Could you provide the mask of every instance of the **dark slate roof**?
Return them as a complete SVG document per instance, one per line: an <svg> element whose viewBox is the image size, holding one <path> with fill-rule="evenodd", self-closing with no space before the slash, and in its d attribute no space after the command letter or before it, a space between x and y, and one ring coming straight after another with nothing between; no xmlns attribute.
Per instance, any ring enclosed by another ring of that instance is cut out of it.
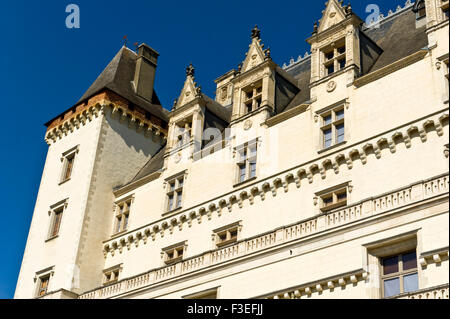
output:
<svg viewBox="0 0 450 319"><path fill-rule="evenodd" d="M230 123L231 119L232 112L232 108L230 107L223 106L214 100L204 94L202 94L203 99L207 102L206 103L205 107L212 113L220 119L226 122L226 123Z"/></svg>
<svg viewBox="0 0 450 319"><path fill-rule="evenodd" d="M405 57L406 57L428 46L428 41L426 33L426 25L420 28L416 28L416 16L411 7L410 9L398 14L390 19L386 19L380 23L380 29L373 28L365 30L365 34L379 46L383 51L383 52L370 70L369 73L377 70Z"/></svg>
<svg viewBox="0 0 450 319"><path fill-rule="evenodd" d="M137 174L128 184L132 183L141 179L146 176L156 172L163 168L164 160L164 156L166 147L164 146L153 156Z"/></svg>
<svg viewBox="0 0 450 319"><path fill-rule="evenodd" d="M292 76L299 81L297 86L300 88L300 92L296 95L284 110L284 111L288 111L294 107L304 103L310 100L310 91L309 87L311 74L311 57L305 59L291 68L286 69L286 72Z"/></svg>
<svg viewBox="0 0 450 319"><path fill-rule="evenodd" d="M113 59L99 76L81 98L77 103L78 104L98 93L106 88L112 91L126 99L132 103L141 107L153 115L166 121L168 120L169 115L169 111L163 108L155 92L154 91L152 103L142 98L135 93L131 83L134 78L135 69L137 54L124 46L120 50Z"/></svg>
<svg viewBox="0 0 450 319"><path fill-rule="evenodd" d="M391 17L387 18L380 23L380 28L363 29L364 34L383 50L380 55L369 68L369 71L365 74L375 71L412 54L427 46L428 42L425 26L416 29L416 16L411 7L404 11L396 14ZM293 65L286 68L284 70L298 80L301 91L296 95L284 111L286 111L301 104L309 102L310 98L310 92L309 88L311 69L311 56Z"/></svg>

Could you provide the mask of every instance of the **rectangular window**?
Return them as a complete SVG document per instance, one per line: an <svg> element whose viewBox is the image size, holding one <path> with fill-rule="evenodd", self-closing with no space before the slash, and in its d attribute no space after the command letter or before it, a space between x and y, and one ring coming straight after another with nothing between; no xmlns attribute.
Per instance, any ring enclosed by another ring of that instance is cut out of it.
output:
<svg viewBox="0 0 450 319"><path fill-rule="evenodd" d="M333 47L328 47L322 50L323 56L323 64L325 75L326 76L330 75L346 67L346 52L345 39L340 39L342 40L337 41L338 45Z"/></svg>
<svg viewBox="0 0 450 319"><path fill-rule="evenodd" d="M256 177L257 159L257 144L255 141L250 143L245 144L239 148L236 149L239 155L239 160L237 164L238 168L238 183L242 183L249 179Z"/></svg>
<svg viewBox="0 0 450 319"><path fill-rule="evenodd" d="M54 210L54 219L52 228L51 233L51 237L54 237L58 235L60 228L62 217L64 209L63 207L60 207Z"/></svg>
<svg viewBox="0 0 450 319"><path fill-rule="evenodd" d="M385 298L397 295L402 293L413 292L419 289L418 281L417 260L416 251L411 251L411 252L383 258L381 259L382 271L382 283L383 295Z"/></svg>
<svg viewBox="0 0 450 319"><path fill-rule="evenodd" d="M259 81L255 84L250 86L243 89L244 110L246 114L258 109L261 105L262 101L262 81Z"/></svg>
<svg viewBox="0 0 450 319"><path fill-rule="evenodd" d="M70 179L72 175L75 161L76 155L78 152L79 148L78 146L76 147L71 149L67 151L62 154L61 161L63 164L61 176L60 180L60 184L70 180Z"/></svg>
<svg viewBox="0 0 450 319"><path fill-rule="evenodd" d="M49 284L50 279L50 275L46 275L44 276L39 278L39 284L38 293L38 297L44 296L47 292Z"/></svg>
<svg viewBox="0 0 450 319"><path fill-rule="evenodd" d="M223 247L231 244L236 242L238 239L238 235L240 231L241 226L241 222L239 222L221 228L216 230L214 230L216 246L219 247Z"/></svg>
<svg viewBox="0 0 450 319"><path fill-rule="evenodd" d="M345 116L344 112L344 108L341 106L330 111L322 115L321 114L322 122L321 126L322 142L322 148L326 149L336 144L341 143L345 141L345 129L344 120Z"/></svg>
<svg viewBox="0 0 450 319"><path fill-rule="evenodd" d="M114 232L115 234L123 232L127 230L129 222L129 218L133 200L133 198L132 198L125 200L116 204L115 215L115 221Z"/></svg>
<svg viewBox="0 0 450 319"><path fill-rule="evenodd" d="M182 260L186 247L186 242L182 242L182 243L177 244L163 249L164 258L164 262L167 264L172 264Z"/></svg>
<svg viewBox="0 0 450 319"><path fill-rule="evenodd" d="M122 269L122 265L117 265L119 266L115 266L103 271L103 284L105 285L109 285L115 283L120 280L119 279L120 273Z"/></svg>
<svg viewBox="0 0 450 319"><path fill-rule="evenodd" d="M168 185L167 192L167 212L170 212L177 209L178 209L182 207L183 199L183 197L184 175L180 177L176 177L167 181Z"/></svg>
<svg viewBox="0 0 450 319"><path fill-rule="evenodd" d="M348 184L350 183L346 183L337 186L329 190L325 190L320 192L316 194L320 200L320 209L324 212L332 210L339 207L346 206L347 204L347 198Z"/></svg>
<svg viewBox="0 0 450 319"><path fill-rule="evenodd" d="M49 212L50 220L50 224L48 232L47 241L55 238L59 235L61 228L64 212L67 207L68 203L68 199L61 201L51 206Z"/></svg>

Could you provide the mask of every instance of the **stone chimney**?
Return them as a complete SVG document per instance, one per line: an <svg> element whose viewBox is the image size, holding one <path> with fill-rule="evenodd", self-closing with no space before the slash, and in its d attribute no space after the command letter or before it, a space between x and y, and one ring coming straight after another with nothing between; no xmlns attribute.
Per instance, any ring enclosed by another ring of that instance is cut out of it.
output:
<svg viewBox="0 0 450 319"><path fill-rule="evenodd" d="M135 73L134 78L134 87L136 94L150 102L152 101L154 84L155 75L159 53L145 44L141 44L138 48L138 55L136 63Z"/></svg>

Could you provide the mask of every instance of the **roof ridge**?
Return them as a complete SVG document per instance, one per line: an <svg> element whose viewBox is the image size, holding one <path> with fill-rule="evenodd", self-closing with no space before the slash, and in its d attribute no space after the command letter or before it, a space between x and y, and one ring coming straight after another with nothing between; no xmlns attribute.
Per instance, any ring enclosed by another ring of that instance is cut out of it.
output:
<svg viewBox="0 0 450 319"><path fill-rule="evenodd" d="M391 20L407 10L413 6L415 2L414 2L410 0L406 0L404 7L402 7L398 5L395 12L391 9L388 12L386 17L382 12L379 16L378 16L376 20L374 20L369 24L364 23L363 26L363 31L365 31L369 29L372 29L375 25L384 23Z"/></svg>

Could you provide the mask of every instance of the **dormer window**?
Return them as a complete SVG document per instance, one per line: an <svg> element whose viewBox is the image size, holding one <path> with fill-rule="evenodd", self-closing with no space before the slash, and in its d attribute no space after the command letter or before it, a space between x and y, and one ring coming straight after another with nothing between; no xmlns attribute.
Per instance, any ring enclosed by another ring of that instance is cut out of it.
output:
<svg viewBox="0 0 450 319"><path fill-rule="evenodd" d="M329 47L323 50L324 57L324 61L325 76L330 75L346 67L346 48L343 40L341 40L337 46Z"/></svg>
<svg viewBox="0 0 450 319"><path fill-rule="evenodd" d="M190 143L192 134L191 135L192 129L192 118L187 118L189 119L184 119L184 120L177 123L175 128L176 130L175 146L176 148L180 148Z"/></svg>
<svg viewBox="0 0 450 319"><path fill-rule="evenodd" d="M260 81L255 84L248 87L243 90L244 100L244 104L245 112L246 114L250 113L255 110L256 110L261 106L262 98L262 81Z"/></svg>
<svg viewBox="0 0 450 319"><path fill-rule="evenodd" d="M416 13L416 19L420 19L426 16L426 10L425 1L420 1L417 6Z"/></svg>

